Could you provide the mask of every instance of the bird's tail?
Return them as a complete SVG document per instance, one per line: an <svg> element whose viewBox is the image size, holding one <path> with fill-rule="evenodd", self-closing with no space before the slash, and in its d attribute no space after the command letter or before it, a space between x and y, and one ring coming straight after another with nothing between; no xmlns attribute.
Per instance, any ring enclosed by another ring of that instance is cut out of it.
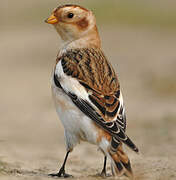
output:
<svg viewBox="0 0 176 180"><path fill-rule="evenodd" d="M133 174L129 158L128 157L125 153L122 148L122 145L120 144L116 152L110 150L109 153L111 157L111 167L112 173L115 177L115 175L119 176L123 175L123 174L127 176L131 179L133 179Z"/></svg>

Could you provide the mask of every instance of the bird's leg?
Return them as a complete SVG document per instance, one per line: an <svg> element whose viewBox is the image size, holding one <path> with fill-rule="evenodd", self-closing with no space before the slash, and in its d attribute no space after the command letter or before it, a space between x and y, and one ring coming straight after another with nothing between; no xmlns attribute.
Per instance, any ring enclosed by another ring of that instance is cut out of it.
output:
<svg viewBox="0 0 176 180"><path fill-rule="evenodd" d="M104 165L102 171L100 175L103 177L106 177L106 166L107 160L107 156L104 156Z"/></svg>
<svg viewBox="0 0 176 180"><path fill-rule="evenodd" d="M65 166L68 156L68 155L70 152L69 150L66 154L64 161L64 162L58 173L50 174L48 175L54 177L56 177L54 176L67 178L69 177L71 177L73 176L65 173Z"/></svg>

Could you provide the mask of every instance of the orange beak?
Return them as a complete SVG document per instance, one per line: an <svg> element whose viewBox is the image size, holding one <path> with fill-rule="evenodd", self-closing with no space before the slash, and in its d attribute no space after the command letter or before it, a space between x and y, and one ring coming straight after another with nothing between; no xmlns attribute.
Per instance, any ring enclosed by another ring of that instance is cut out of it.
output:
<svg viewBox="0 0 176 180"><path fill-rule="evenodd" d="M58 23L58 21L56 17L56 15L55 17L53 13L52 15L44 21L49 24L54 24Z"/></svg>

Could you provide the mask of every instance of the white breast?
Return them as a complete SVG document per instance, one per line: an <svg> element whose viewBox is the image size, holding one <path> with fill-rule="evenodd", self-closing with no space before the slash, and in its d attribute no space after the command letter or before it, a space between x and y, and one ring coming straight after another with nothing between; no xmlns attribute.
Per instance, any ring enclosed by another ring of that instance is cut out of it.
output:
<svg viewBox="0 0 176 180"><path fill-rule="evenodd" d="M97 130L92 120L83 114L73 103L69 96L60 89L56 87L53 80L52 81L52 87L53 97L55 102L56 108L56 110L65 130L65 137L66 141L67 149L71 149L78 143L82 140L87 141L91 143L96 144L97 136ZM66 92L71 92L84 99L88 99L88 95L85 89L80 84L77 80L64 74L62 67L60 62L56 65L56 69L55 73L59 79L59 82Z"/></svg>

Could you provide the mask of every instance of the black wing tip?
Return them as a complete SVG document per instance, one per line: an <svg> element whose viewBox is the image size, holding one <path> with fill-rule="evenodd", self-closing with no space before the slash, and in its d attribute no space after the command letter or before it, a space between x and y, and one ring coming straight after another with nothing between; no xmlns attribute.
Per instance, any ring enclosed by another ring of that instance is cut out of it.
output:
<svg viewBox="0 0 176 180"><path fill-rule="evenodd" d="M128 145L130 144L126 144L129 148L138 154L139 154L139 150L134 144Z"/></svg>
<svg viewBox="0 0 176 180"><path fill-rule="evenodd" d="M139 150L136 146L133 150L138 154L139 154Z"/></svg>
<svg viewBox="0 0 176 180"><path fill-rule="evenodd" d="M127 135L125 134L127 137L127 139L123 141L122 139L123 144L124 143L131 149L135 152L138 153L139 153L139 149L137 147Z"/></svg>
<svg viewBox="0 0 176 180"><path fill-rule="evenodd" d="M127 144L132 150L138 154L139 154L139 150L134 143L130 145L128 144Z"/></svg>

